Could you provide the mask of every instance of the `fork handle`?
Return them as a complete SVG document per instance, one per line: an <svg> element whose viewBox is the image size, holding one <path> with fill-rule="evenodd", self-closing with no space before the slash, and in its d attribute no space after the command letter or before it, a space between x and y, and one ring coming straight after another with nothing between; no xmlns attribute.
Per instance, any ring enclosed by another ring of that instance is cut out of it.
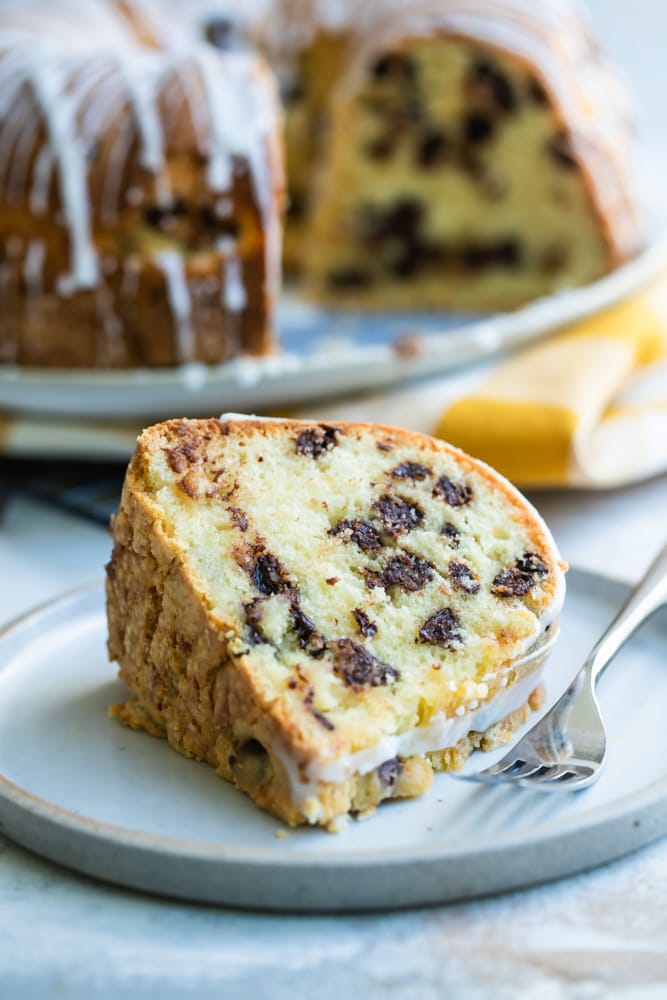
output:
<svg viewBox="0 0 667 1000"><path fill-rule="evenodd" d="M667 543L650 566L606 631L591 651L587 663L594 683L621 647L650 615L667 602Z"/></svg>

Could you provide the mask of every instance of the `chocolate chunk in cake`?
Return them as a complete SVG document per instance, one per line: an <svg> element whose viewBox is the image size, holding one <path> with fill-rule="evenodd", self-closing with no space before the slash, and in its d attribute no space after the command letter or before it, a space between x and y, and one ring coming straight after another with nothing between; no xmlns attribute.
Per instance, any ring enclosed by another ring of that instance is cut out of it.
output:
<svg viewBox="0 0 667 1000"><path fill-rule="evenodd" d="M441 529L440 533L446 540L449 545L453 548L458 548L460 543L460 533L456 526L450 522L446 522Z"/></svg>
<svg viewBox="0 0 667 1000"><path fill-rule="evenodd" d="M468 565L455 561L450 561L448 568L453 585L455 589L460 590L472 595L477 594L480 588L479 576Z"/></svg>
<svg viewBox="0 0 667 1000"><path fill-rule="evenodd" d="M330 535L342 537L344 541L354 541L364 552L380 551L383 547L382 539L370 523L359 518L343 519L328 531Z"/></svg>
<svg viewBox="0 0 667 1000"><path fill-rule="evenodd" d="M461 640L458 618L451 608L443 607L430 616L419 629L418 636L420 642L454 648Z"/></svg>
<svg viewBox="0 0 667 1000"><path fill-rule="evenodd" d="M366 638L371 638L377 634L377 626L363 609L359 608L355 608L352 613L356 621L361 635Z"/></svg>
<svg viewBox="0 0 667 1000"><path fill-rule="evenodd" d="M365 647L348 637L328 643L328 648L333 653L335 674L343 679L347 685L356 688L383 686L399 678L399 671L393 667L381 661L370 653Z"/></svg>
<svg viewBox="0 0 667 1000"><path fill-rule="evenodd" d="M298 436L296 442L296 449L298 454L309 456L313 458L318 458L327 451L331 451L337 445L337 440L338 428L329 426L322 424L301 432Z"/></svg>
<svg viewBox="0 0 667 1000"><path fill-rule="evenodd" d="M548 568L540 557L533 553L527 553L515 561L513 566L506 567L494 578L491 590L499 596L524 596L534 587L540 577L549 573Z"/></svg>
<svg viewBox="0 0 667 1000"><path fill-rule="evenodd" d="M382 571L367 571L366 575L367 583L370 588L381 587L387 590L394 588L400 591L409 592L420 591L433 576L433 567L430 563L411 552L404 550L391 557Z"/></svg>
<svg viewBox="0 0 667 1000"><path fill-rule="evenodd" d="M390 536L396 536L411 531L420 526L424 519L424 512L419 505L408 500L392 494L384 494L373 503L372 508L378 515L381 521L383 531Z"/></svg>
<svg viewBox="0 0 667 1000"><path fill-rule="evenodd" d="M440 476L433 491L433 495L441 498L450 506L455 507L464 506L470 503L473 498L473 492L471 487L463 481L454 481L446 476Z"/></svg>
<svg viewBox="0 0 667 1000"><path fill-rule="evenodd" d="M391 478L406 479L416 481L421 481L426 479L432 474L430 468L417 462L403 462L390 471Z"/></svg>
<svg viewBox="0 0 667 1000"><path fill-rule="evenodd" d="M251 569L251 573L253 584L260 593L269 596L290 590L292 585L286 572L279 559L271 553L264 552L257 557Z"/></svg>

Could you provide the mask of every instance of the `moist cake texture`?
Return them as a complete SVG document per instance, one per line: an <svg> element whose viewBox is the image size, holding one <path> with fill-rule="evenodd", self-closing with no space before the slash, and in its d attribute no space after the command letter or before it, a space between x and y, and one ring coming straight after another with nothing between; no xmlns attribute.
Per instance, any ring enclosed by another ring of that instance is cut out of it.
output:
<svg viewBox="0 0 667 1000"><path fill-rule="evenodd" d="M113 522L114 549L108 572L109 651L130 691L128 701L112 710L121 721L164 737L181 753L205 760L267 810L289 823L330 824L347 813L369 810L385 798L415 796L429 787L433 770L457 767L475 746L489 747L508 737L539 702L540 668L555 634L564 589L562 568L550 534L536 513L504 479L454 448L428 437L378 425L247 420L172 420L143 432L129 468L118 513Z"/></svg>
<svg viewBox="0 0 667 1000"><path fill-rule="evenodd" d="M270 0L269 15L258 16L255 34L281 78L286 121L289 198L286 232L287 264L301 267L312 297L359 307L495 309L509 307L554 290L594 280L636 251L639 235L631 114L622 85L606 60L579 5L563 0L384 0L363 4L351 0Z"/></svg>

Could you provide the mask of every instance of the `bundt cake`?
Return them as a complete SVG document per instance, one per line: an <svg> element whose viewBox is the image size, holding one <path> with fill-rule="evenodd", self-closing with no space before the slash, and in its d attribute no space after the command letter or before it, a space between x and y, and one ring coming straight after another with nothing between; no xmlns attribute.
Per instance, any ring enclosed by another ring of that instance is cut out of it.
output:
<svg viewBox="0 0 667 1000"><path fill-rule="evenodd" d="M188 4L132 0L6 0L0 6L0 362L65 367L167 366L192 361L211 363L269 351L281 263L282 165L279 112L271 65L281 84L290 193L284 262L288 270L301 271L301 287L316 301L351 307L490 309L513 307L542 294L594 280L631 255L641 240L632 179L629 117L624 94L593 41L586 21L569 0L335 0L222 0Z"/></svg>
<svg viewBox="0 0 667 1000"><path fill-rule="evenodd" d="M222 52L205 41L179 33L176 12L126 0L7 0L0 8L0 361L30 365L77 367L165 366L194 361L220 362L241 354L264 354L272 348L273 307L279 284L282 189L282 156L274 78L260 57L241 47Z"/></svg>
<svg viewBox="0 0 667 1000"><path fill-rule="evenodd" d="M548 530L533 508L494 471L441 441L387 426L232 417L221 420L173 420L144 431L128 470L118 514L113 521L114 546L107 581L110 658L117 661L130 698L111 713L130 726L165 737L180 753L206 761L268 811L290 824L332 824L350 812L368 811L384 799L419 795L429 787L434 770L457 768L474 747L489 748L510 735L539 703L541 668L554 639L564 592L563 567Z"/></svg>
<svg viewBox="0 0 667 1000"><path fill-rule="evenodd" d="M491 309L512 307L543 294L595 280L630 255L638 248L639 229L632 178L630 117L625 96L594 41L582 13L567 0L378 0L372 4L318 0L276 0L265 47L284 80L290 193L287 238L290 261L300 261L309 291L315 299L358 307Z"/></svg>

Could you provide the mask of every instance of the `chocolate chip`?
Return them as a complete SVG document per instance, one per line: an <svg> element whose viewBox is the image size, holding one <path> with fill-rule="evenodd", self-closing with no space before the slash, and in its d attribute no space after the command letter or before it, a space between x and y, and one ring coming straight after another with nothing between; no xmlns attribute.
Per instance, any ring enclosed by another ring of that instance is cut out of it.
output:
<svg viewBox="0 0 667 1000"><path fill-rule="evenodd" d="M187 209L184 199L178 198L167 205L156 205L148 206L144 209L143 214L144 220L151 226L155 228L163 228L175 219L183 216L187 214Z"/></svg>
<svg viewBox="0 0 667 1000"><path fill-rule="evenodd" d="M493 249L493 254L496 262L500 265L512 268L520 265L522 256L521 247L517 239L512 237L502 239L498 240Z"/></svg>
<svg viewBox="0 0 667 1000"><path fill-rule="evenodd" d="M372 284L373 278L371 271L360 267L347 267L328 272L326 280L329 287L333 290L346 290L366 288Z"/></svg>
<svg viewBox="0 0 667 1000"><path fill-rule="evenodd" d="M444 131L437 129L429 129L423 133L419 140L416 153L416 161L419 166L427 168L440 164L446 160L450 145L448 137Z"/></svg>
<svg viewBox="0 0 667 1000"><path fill-rule="evenodd" d="M451 648L462 640L458 627L458 619L450 607L443 607L429 617L419 630L419 641L426 643L443 646Z"/></svg>
<svg viewBox="0 0 667 1000"><path fill-rule="evenodd" d="M510 81L494 62L486 58L480 60L471 68L469 80L475 90L484 94L503 111L510 112L516 110L517 100L514 89Z"/></svg>
<svg viewBox="0 0 667 1000"><path fill-rule="evenodd" d="M285 592L291 589L289 578L283 566L275 556L269 553L263 553L256 560L252 568L251 575L254 586L263 594L267 596Z"/></svg>
<svg viewBox="0 0 667 1000"><path fill-rule="evenodd" d="M487 247L477 244L468 244L461 250L461 261L465 269L474 271L479 270L489 265L490 261L490 255Z"/></svg>
<svg viewBox="0 0 667 1000"><path fill-rule="evenodd" d="M516 566L521 572L533 574L539 576L548 574L548 567L540 557L534 553L525 553L521 558L517 559Z"/></svg>
<svg viewBox="0 0 667 1000"><path fill-rule="evenodd" d="M342 535L345 541L353 541L364 551L378 551L383 548L383 543L380 537L371 524L359 518L353 519L344 519L329 530L328 534L332 536Z"/></svg>
<svg viewBox="0 0 667 1000"><path fill-rule="evenodd" d="M538 578L549 573L548 568L539 555L532 553L525 553L522 557L518 558L512 566L505 567L494 579L491 588L492 592L499 596L525 596L537 582Z"/></svg>
<svg viewBox="0 0 667 1000"><path fill-rule="evenodd" d="M399 757L395 757L382 763L377 770L378 777L381 784L385 787L393 787L403 770L403 764Z"/></svg>
<svg viewBox="0 0 667 1000"><path fill-rule="evenodd" d="M389 136L382 136L366 144L365 151L368 158L377 161L383 161L389 159L393 154L396 148L394 139Z"/></svg>
<svg viewBox="0 0 667 1000"><path fill-rule="evenodd" d="M494 132L494 122L486 116L476 113L470 113L465 117L463 125L463 132L465 141L473 144L482 143L489 140L492 136Z"/></svg>
<svg viewBox="0 0 667 1000"><path fill-rule="evenodd" d="M450 561L449 566L449 572L455 589L462 590L469 594L475 594L479 592L480 588L479 577L470 567L465 564L454 561Z"/></svg>
<svg viewBox="0 0 667 1000"><path fill-rule="evenodd" d="M337 436L340 432L338 428L322 424L302 431L298 436L296 442L296 450L298 454L305 455L314 458L318 458L324 453L332 450L338 443Z"/></svg>
<svg viewBox="0 0 667 1000"><path fill-rule="evenodd" d="M391 452L393 449L393 445L386 441L376 441L376 448L383 452Z"/></svg>
<svg viewBox="0 0 667 1000"><path fill-rule="evenodd" d="M396 278L407 279L421 272L440 267L447 261L448 254L447 249L443 244L432 241L427 241L419 239L409 240L402 248L398 256L394 256L389 265L389 269Z"/></svg>
<svg viewBox="0 0 667 1000"><path fill-rule="evenodd" d="M358 625L360 634L365 637L373 638L377 633L377 626L361 608L355 608L352 613Z"/></svg>
<svg viewBox="0 0 667 1000"><path fill-rule="evenodd" d="M424 519L424 511L418 505L400 497L389 494L384 494L373 503L372 508L380 517L384 532L392 536L408 532L420 526Z"/></svg>
<svg viewBox="0 0 667 1000"><path fill-rule="evenodd" d="M311 654L316 655L323 653L326 645L326 641L320 632L316 628L312 621L300 608L297 602L293 602L291 609L291 613L292 625L297 636L301 647L308 650Z"/></svg>
<svg viewBox="0 0 667 1000"><path fill-rule="evenodd" d="M394 468L390 473L392 478L403 479L409 479L413 481L421 481L427 478L431 475L431 470L425 466L415 462L404 462Z"/></svg>
<svg viewBox="0 0 667 1000"><path fill-rule="evenodd" d="M403 198L398 201L387 216L387 231L391 234L409 238L415 234L421 225L425 206L415 198Z"/></svg>
<svg viewBox="0 0 667 1000"><path fill-rule="evenodd" d="M357 689L366 686L378 687L386 685L388 681L399 679L399 673L396 669L373 656L366 648L348 637L328 643L328 648L332 651L334 659L334 673L343 679L347 685Z"/></svg>
<svg viewBox="0 0 667 1000"><path fill-rule="evenodd" d="M199 209L199 216L202 228L210 233L214 233L218 236L227 236L233 239L237 239L239 235L239 224L237 220L218 214L211 206L204 206Z"/></svg>
<svg viewBox="0 0 667 1000"><path fill-rule="evenodd" d="M572 150L571 144L567 133L561 131L547 143L547 153L558 165L567 170L572 170L577 169L577 162Z"/></svg>
<svg viewBox="0 0 667 1000"><path fill-rule="evenodd" d="M422 223L424 208L421 202L414 198L400 198L389 208L381 209L371 204L365 204L360 207L356 222L356 226L361 240L368 248L380 247L389 240L393 243L399 242L407 248L417 241Z"/></svg>
<svg viewBox="0 0 667 1000"><path fill-rule="evenodd" d="M473 498L473 492L471 487L462 481L454 481L443 475L438 481L433 491L433 496L441 497L449 506L455 507L467 505Z"/></svg>
<svg viewBox="0 0 667 1000"><path fill-rule="evenodd" d="M370 68L371 75L378 81L393 80L400 82L407 82L413 80L416 74L416 64L409 56L399 53L393 53L389 52L382 55L374 61Z"/></svg>
<svg viewBox="0 0 667 1000"><path fill-rule="evenodd" d="M366 578L369 588L381 587L387 590L394 588L408 592L415 592L421 589L433 576L433 565L405 549L389 559L385 568L381 571L366 571Z"/></svg>
<svg viewBox="0 0 667 1000"><path fill-rule="evenodd" d="M519 241L514 237L503 237L494 242L485 244L475 243L469 243L464 245L460 252L461 262L467 270L477 270L491 266L498 266L510 268L514 268L520 265L522 258L522 250Z"/></svg>
<svg viewBox="0 0 667 1000"><path fill-rule="evenodd" d="M450 522L446 522L441 529L440 534L446 538L449 545L453 548L458 548L460 541L460 533L456 527Z"/></svg>

